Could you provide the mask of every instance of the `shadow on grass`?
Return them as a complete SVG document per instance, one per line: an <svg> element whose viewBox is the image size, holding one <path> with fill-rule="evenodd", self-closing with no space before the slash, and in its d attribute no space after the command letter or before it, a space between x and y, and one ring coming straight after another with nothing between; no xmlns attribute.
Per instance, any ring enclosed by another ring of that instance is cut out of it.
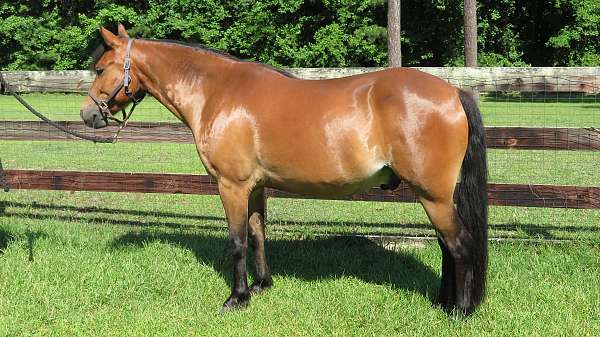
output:
<svg viewBox="0 0 600 337"><path fill-rule="evenodd" d="M0 229L0 255L4 253L5 249L7 248L11 241L15 238L13 234L3 229ZM4 201L0 201L0 216L4 216L4 215L6 208L6 204L8 204Z"/></svg>
<svg viewBox="0 0 600 337"><path fill-rule="evenodd" d="M13 234L9 232L2 229L0 229L0 255L4 253L5 249L7 248L11 241L13 241L15 238Z"/></svg>
<svg viewBox="0 0 600 337"><path fill-rule="evenodd" d="M101 207L83 207L53 205L33 203L23 203L11 202L10 206L18 209L21 208L25 211L20 210L7 212L0 212L0 217L5 216L44 220L81 221L97 224L107 224L121 226L133 226L145 228L154 227L160 227L180 229L200 229L218 231L227 230L224 217L214 216L194 215L170 212L140 211ZM291 221L275 221L270 223L282 232L298 233L292 228L302 226L317 229L332 235L348 234L348 231L339 230L340 226L349 228L357 226L364 228L395 228L399 230L427 230L434 234L433 227L430 223L414 223L364 222L358 223L350 221L310 221L295 220ZM549 231L556 231L568 233L589 233L593 234L600 233L600 227L590 226L585 227L572 225L568 226L504 223L504 224L490 224L490 230L513 232L522 232L533 238L550 239L557 238ZM148 221L129 219L111 219L100 214L121 215L148 216L171 219L163 221ZM47 210L57 210L76 211L84 214L78 215L45 214L29 211L28 208ZM196 226L195 221L220 221L221 225L213 225L203 224ZM361 231L361 235L381 235L381 231L374 230L372 231ZM388 235L411 235L411 233L402 233L388 233ZM184 220L192 220L195 222L188 222ZM93 213L100 213L96 217Z"/></svg>
<svg viewBox="0 0 600 337"><path fill-rule="evenodd" d="M338 221L297 221L271 222L272 233L305 235L306 234L345 235L356 233L349 229L354 227L373 228L370 230L360 230L357 235L421 236L435 236L432 224L426 223L362 223ZM210 221L221 220L220 224L211 225L204 223L200 224L171 221L149 221L126 219L112 219L101 216L94 217L88 216L67 216L52 214L41 214L29 212L12 212L1 216L9 216L13 219L19 218L24 219L49 220L69 222L83 222L88 224L150 228L170 228L175 229L226 233L227 229L225 219L209 216L204 219L200 216L194 217L196 221L203 220ZM589 233L593 235L600 232L600 227L559 226L530 224L492 224L489 229L503 232L514 233L524 233L528 238L543 239L562 239L561 235L556 235L550 232L555 231L562 233ZM497 233L494 237L512 237L515 235ZM382 232L381 228L395 228L393 232ZM339 228L350 228L345 230Z"/></svg>
<svg viewBox="0 0 600 337"><path fill-rule="evenodd" d="M269 240L266 244L267 257L273 275L300 278L308 281L326 279L333 279L342 276L354 277L370 283L390 286L395 289L400 289L418 293L433 302L439 286L439 278L433 270L411 255L401 252L387 250L366 238L354 237L333 237L335 238L296 240ZM132 246L141 247L150 242L159 242L184 247L194 253L198 261L209 264L231 285L232 263L228 252L229 242L225 237L192 234L148 232L131 232L116 239L111 246L116 249ZM249 255L248 262L249 269L253 264L253 257Z"/></svg>
<svg viewBox="0 0 600 337"><path fill-rule="evenodd" d="M26 236L27 240L28 254L28 261L34 261L34 249L35 241L39 238L44 238L48 236L45 232L38 232L40 231L35 232L27 231ZM5 230L0 229L0 255L3 254L6 249L10 244L12 242L16 239L15 235Z"/></svg>
<svg viewBox="0 0 600 337"><path fill-rule="evenodd" d="M215 220L219 220L223 221L223 226L217 226L207 225L203 224L196 227L194 223L190 223L167 221L150 221L138 220L112 219L102 216L69 216L53 214L41 214L33 212L22 212L11 212L10 214L0 215L0 217L5 216L9 216L12 218L20 218L42 220L57 220L67 222L85 222L89 224L122 226L139 227L158 227L180 229L194 229L217 230L226 230L226 225L223 218L214 219L210 216L203 219L199 216L197 220L207 220L211 221ZM119 214L119 210L115 210L114 214Z"/></svg>
<svg viewBox="0 0 600 337"><path fill-rule="evenodd" d="M177 218L197 220L223 220L225 217L197 215L158 211L145 211L121 209L103 207L91 206L81 207L65 205L42 204L35 202L30 203L14 202L9 203L12 207L23 208L45 209L49 210L70 211L74 211L82 213L95 213L118 214L142 216L155 216ZM0 210L0 215L2 215L1 208ZM2 204L0 201L0 207Z"/></svg>
<svg viewBox="0 0 600 337"><path fill-rule="evenodd" d="M35 261L34 260L34 249L35 241L40 238L47 238L48 234L44 232L39 231L33 232L29 230L26 232L28 251L28 260L31 262Z"/></svg>

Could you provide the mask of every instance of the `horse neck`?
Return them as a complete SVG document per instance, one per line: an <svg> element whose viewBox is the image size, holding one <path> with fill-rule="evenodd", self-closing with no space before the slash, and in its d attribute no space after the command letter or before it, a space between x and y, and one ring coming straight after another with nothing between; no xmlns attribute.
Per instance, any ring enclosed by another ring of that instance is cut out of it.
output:
<svg viewBox="0 0 600 337"><path fill-rule="evenodd" d="M178 118L194 131L200 127L200 120L207 96L215 91L215 82L224 78L234 60L210 52L171 43L161 43L154 41L142 41L138 45L138 55L133 61L139 69L141 83L147 89L148 93L158 100Z"/></svg>

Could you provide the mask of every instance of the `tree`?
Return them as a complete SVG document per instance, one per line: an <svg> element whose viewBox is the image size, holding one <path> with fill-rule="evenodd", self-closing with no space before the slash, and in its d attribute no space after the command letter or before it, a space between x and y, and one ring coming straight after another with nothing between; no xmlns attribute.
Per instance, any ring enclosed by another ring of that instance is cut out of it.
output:
<svg viewBox="0 0 600 337"><path fill-rule="evenodd" d="M400 0L388 0L387 26L388 36L388 65L391 67L402 67L401 42L401 35Z"/></svg>
<svg viewBox="0 0 600 337"><path fill-rule="evenodd" d="M475 0L464 0L464 38L465 66L470 67L477 67L477 25L476 2Z"/></svg>
<svg viewBox="0 0 600 337"><path fill-rule="evenodd" d="M476 2L475 0L464 0L464 33L465 39L464 43L465 55L465 66L470 67L477 67L477 25ZM479 102L479 90L474 86L471 91L476 102Z"/></svg>

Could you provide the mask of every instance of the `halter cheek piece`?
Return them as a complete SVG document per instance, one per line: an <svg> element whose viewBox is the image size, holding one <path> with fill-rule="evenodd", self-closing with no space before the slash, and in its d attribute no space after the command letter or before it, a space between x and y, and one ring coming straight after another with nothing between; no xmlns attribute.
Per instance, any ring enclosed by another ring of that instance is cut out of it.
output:
<svg viewBox="0 0 600 337"><path fill-rule="evenodd" d="M112 120L120 124L120 128L124 127L136 107L143 99L146 93L144 92L137 96L131 92L129 86L131 82L130 70L131 68L131 49L134 39L129 39L123 66L124 74L123 78L119 84L106 99L100 99L96 97L89 91L88 95L97 106L103 120L108 124L108 120ZM126 96L132 101L133 104L128 114L124 109L122 109L123 119L121 120L114 117L110 111L109 106L113 104L115 100L115 98L123 88Z"/></svg>

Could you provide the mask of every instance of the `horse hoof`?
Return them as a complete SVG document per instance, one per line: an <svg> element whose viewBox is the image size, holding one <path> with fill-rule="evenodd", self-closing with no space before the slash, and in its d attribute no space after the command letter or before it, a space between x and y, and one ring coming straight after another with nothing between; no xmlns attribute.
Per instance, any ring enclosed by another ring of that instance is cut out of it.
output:
<svg viewBox="0 0 600 337"><path fill-rule="evenodd" d="M233 310L243 308L247 306L249 302L250 298L250 294L244 295L234 295L232 294L225 302L221 310L221 313L225 313Z"/></svg>
<svg viewBox="0 0 600 337"><path fill-rule="evenodd" d="M253 294L258 294L272 287L272 281L268 281L262 280L264 281L255 281L250 287L250 293Z"/></svg>

